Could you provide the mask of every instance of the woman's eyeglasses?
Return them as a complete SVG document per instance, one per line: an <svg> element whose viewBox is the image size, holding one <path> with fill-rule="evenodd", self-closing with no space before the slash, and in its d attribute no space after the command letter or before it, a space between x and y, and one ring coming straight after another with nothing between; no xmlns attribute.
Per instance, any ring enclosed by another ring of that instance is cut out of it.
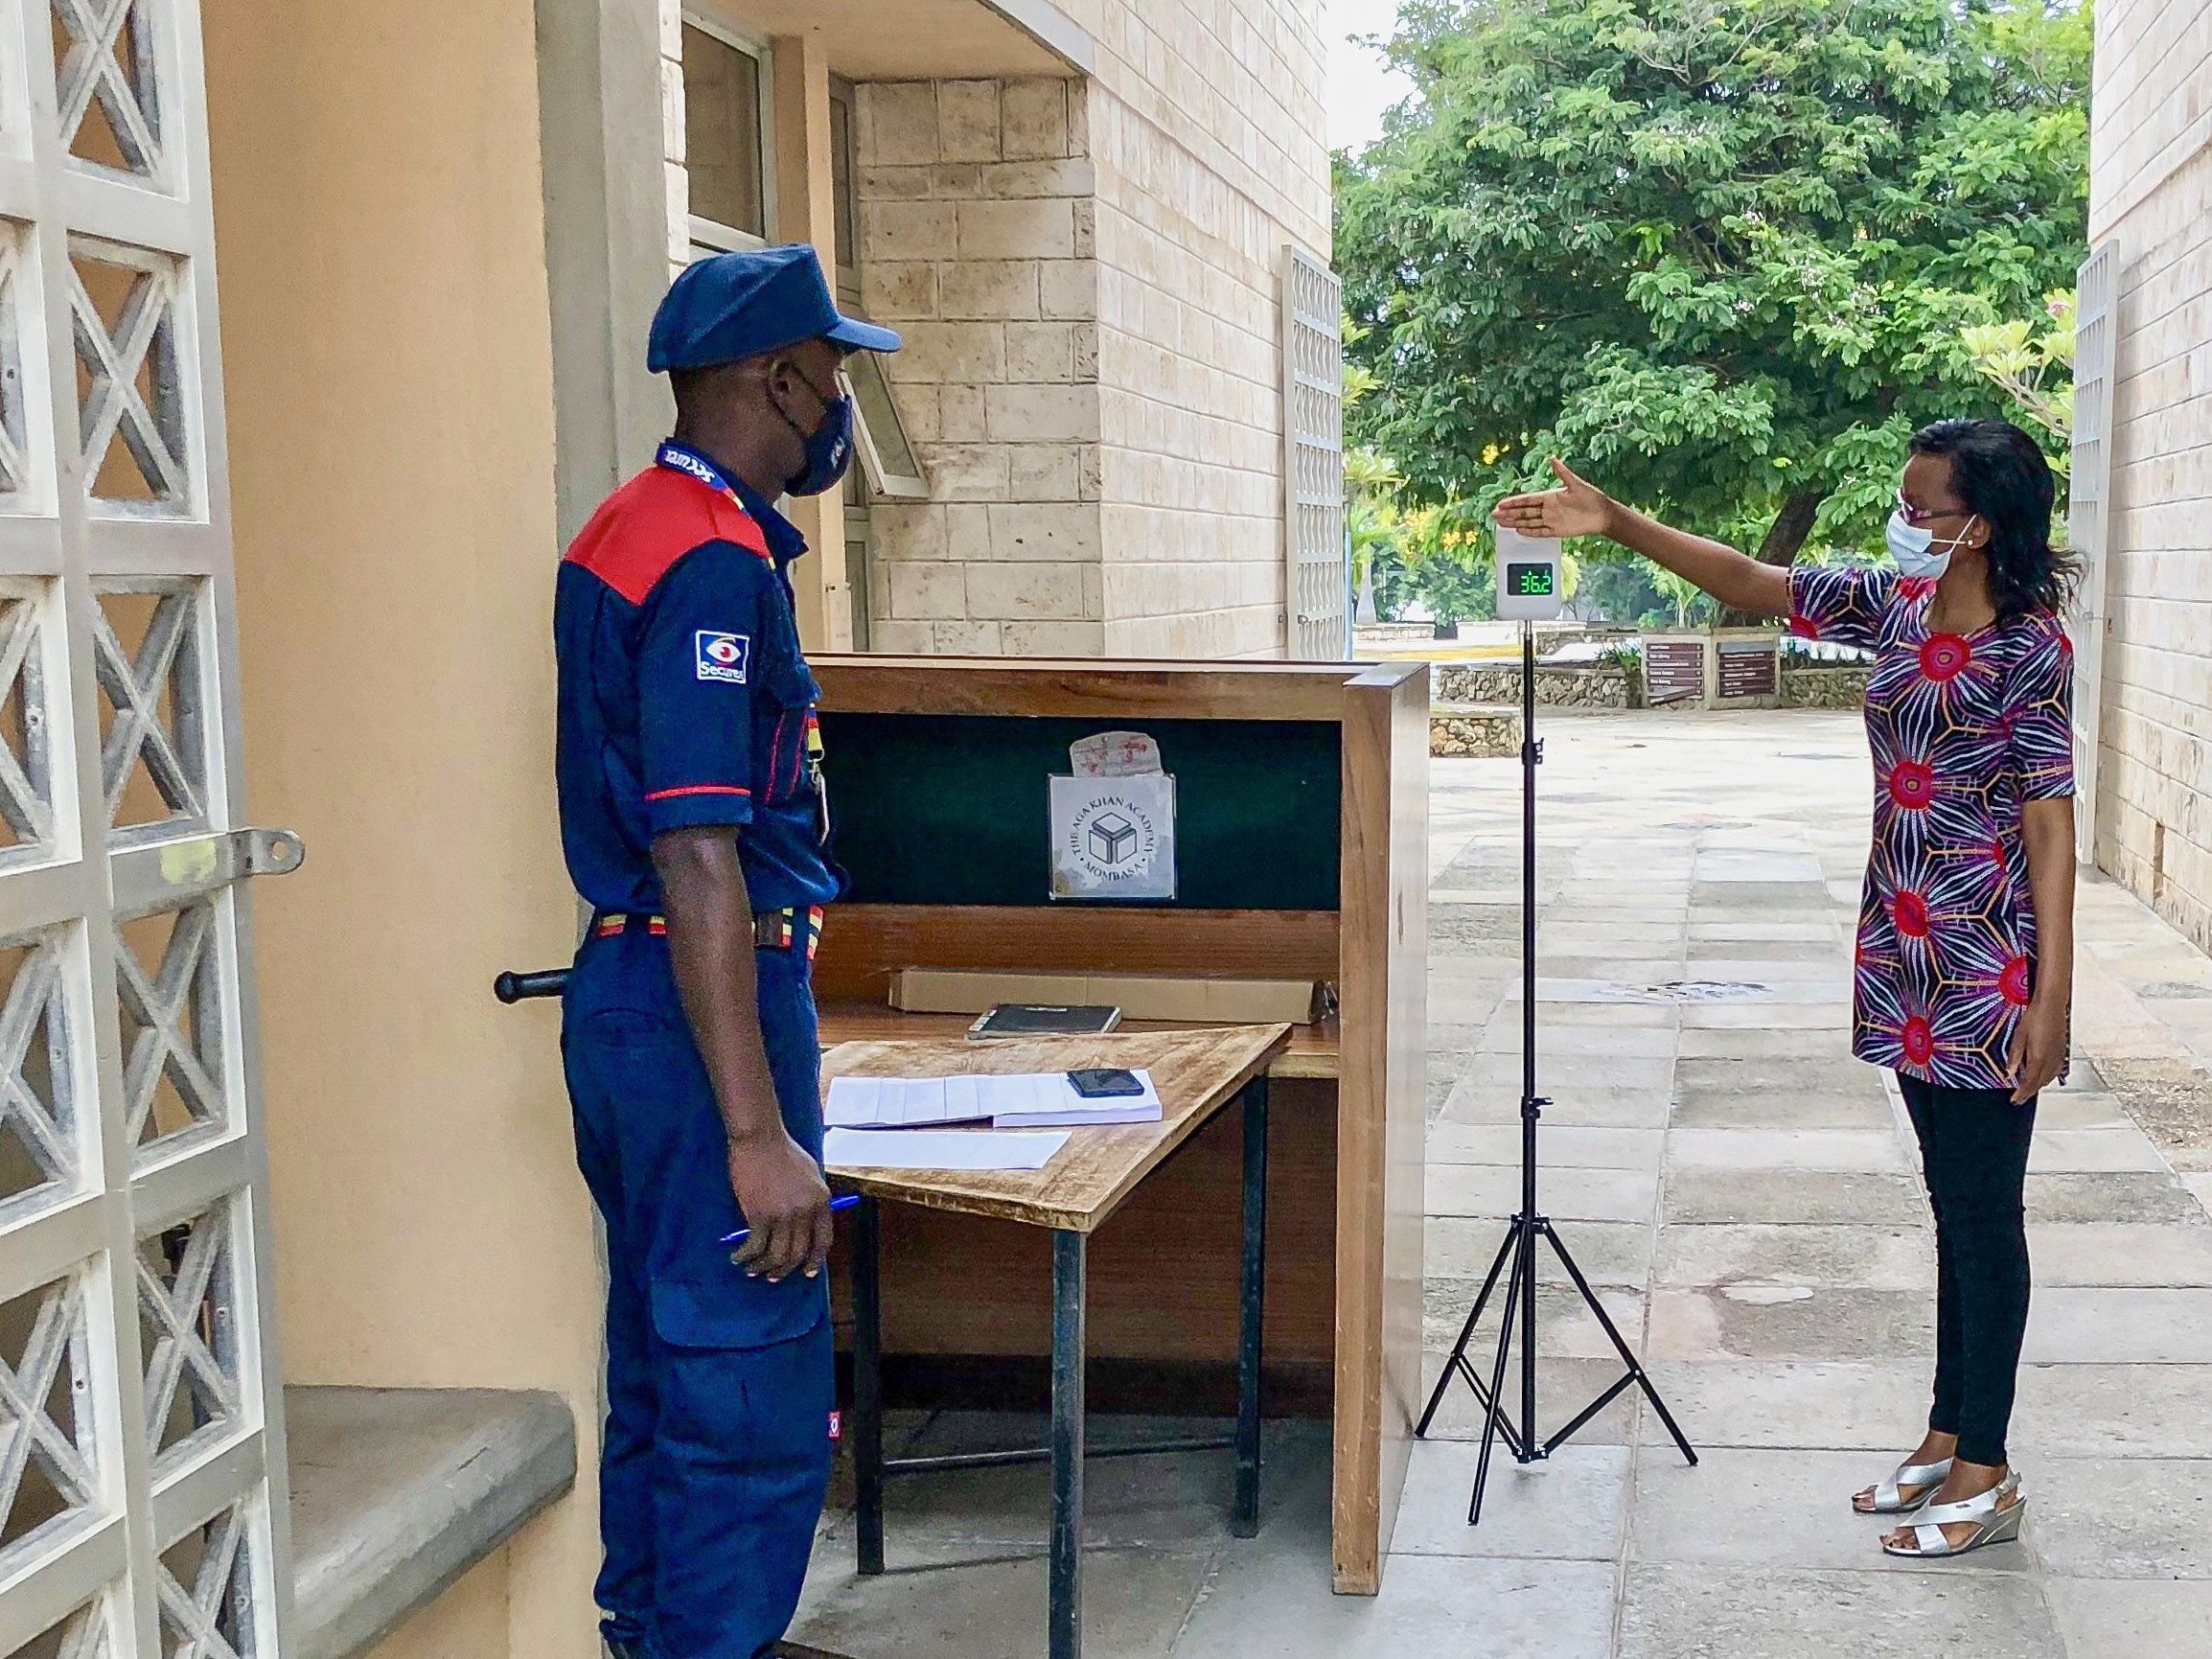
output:
<svg viewBox="0 0 2212 1659"><path fill-rule="evenodd" d="M1917 509L1908 501L1901 489L1896 494L1896 504L1909 525L1918 527L1947 518L1971 517L1971 510L1967 508L1942 509L1924 511Z"/></svg>

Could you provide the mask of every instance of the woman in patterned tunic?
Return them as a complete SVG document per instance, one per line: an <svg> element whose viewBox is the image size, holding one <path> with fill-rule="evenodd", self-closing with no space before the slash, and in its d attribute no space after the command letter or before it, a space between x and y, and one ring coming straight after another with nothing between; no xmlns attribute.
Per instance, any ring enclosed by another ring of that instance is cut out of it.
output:
<svg viewBox="0 0 2212 1659"><path fill-rule="evenodd" d="M1873 837L1856 941L1853 1052L1896 1073L1918 1138L1937 1230L1939 1289L1934 1399L1926 1438L1893 1475L1854 1498L1859 1512L1916 1516L1881 1540L1891 1555L1941 1556L2016 1537L2025 1503L2004 1447L2030 1288L2021 1193L2039 1091L2064 1073L2071 991L2073 852L2069 645L2057 615L2070 565L2048 543L2054 482L2038 445L2017 427L1989 420L1946 420L1915 434L1888 537L1898 568L1773 567L1613 502L1554 459L1560 487L1502 501L1496 520L1535 537L1603 535L1681 575L1734 609L1789 618L1793 633L1873 650L1865 713L1876 775Z"/></svg>

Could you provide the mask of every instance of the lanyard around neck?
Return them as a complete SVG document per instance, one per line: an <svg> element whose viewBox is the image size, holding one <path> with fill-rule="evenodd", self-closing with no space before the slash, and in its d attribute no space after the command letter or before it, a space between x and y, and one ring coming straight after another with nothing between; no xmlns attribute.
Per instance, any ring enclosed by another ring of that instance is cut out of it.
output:
<svg viewBox="0 0 2212 1659"><path fill-rule="evenodd" d="M656 456L656 465L690 475L728 497L742 509L744 505L735 489L714 463L695 449L670 438L659 445Z"/></svg>
<svg viewBox="0 0 2212 1659"><path fill-rule="evenodd" d="M738 493L713 462L690 447L671 439L660 442L656 455L656 465L693 477L723 495L759 528L754 516ZM763 533L763 541L756 551L762 559L772 566L777 566Z"/></svg>

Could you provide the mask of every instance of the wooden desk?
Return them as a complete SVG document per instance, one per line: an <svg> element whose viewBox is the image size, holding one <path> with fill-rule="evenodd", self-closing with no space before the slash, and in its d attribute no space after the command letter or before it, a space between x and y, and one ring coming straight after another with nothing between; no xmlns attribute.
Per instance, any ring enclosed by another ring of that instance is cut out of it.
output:
<svg viewBox="0 0 2212 1659"><path fill-rule="evenodd" d="M883 1573L883 1483L887 1476L1050 1460L1054 1506L1048 1565L1049 1659L1077 1659L1081 1651L1082 1516L1084 1458L1234 1445L1238 1464L1232 1530L1251 1537L1257 1523L1265 1222L1268 1067L1288 1046L1290 1027L1279 1025L970 1044L963 1039L855 1041L839 1044L823 1057L823 1091L839 1075L910 1076L1050 1071L1098 1065L1148 1069L1164 1107L1159 1122L1081 1128L1043 1170L979 1172L834 1168L838 1184L867 1195L853 1227L854 1430L859 1570L865 1576ZM1237 1428L1233 1440L1180 1441L1086 1452L1084 1417L1087 1239L1145 1179L1231 1100L1244 1101ZM880 1232L875 1201L883 1199L1049 1229L1053 1239L1051 1431L1048 1448L886 1461L882 1447Z"/></svg>
<svg viewBox="0 0 2212 1659"><path fill-rule="evenodd" d="M1175 663L830 657L815 660L837 855L853 881L823 932L814 978L827 1039L957 1038L966 1017L896 1014L884 1005L900 968L1167 974L1331 981L1341 1014L1329 1026L1297 1028L1269 1064L1272 1187L1266 1354L1271 1400L1333 1418L1331 1580L1338 1591L1371 1595L1379 1586L1420 1401L1428 682L1424 664ZM1171 1410L1236 1388L1226 1292L1242 1254L1230 1196L1243 1176L1233 1114L1216 1114L1091 1242L1088 1269L1093 1385L1130 1412ZM1029 1407L1048 1403L1050 1315L1040 1295L1047 1230L953 1210L902 1204L883 1215L887 1375L911 1398L969 1398L979 1385ZM1173 900L1129 906L1050 898L1048 776L1069 771L1071 742L1126 728L1152 736L1176 785L1177 888ZM851 1285L840 1252L836 1292L847 1307Z"/></svg>

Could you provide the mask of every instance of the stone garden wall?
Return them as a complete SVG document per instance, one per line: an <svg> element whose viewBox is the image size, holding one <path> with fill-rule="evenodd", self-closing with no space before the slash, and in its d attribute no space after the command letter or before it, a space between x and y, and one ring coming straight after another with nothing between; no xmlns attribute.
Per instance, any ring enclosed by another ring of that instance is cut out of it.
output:
<svg viewBox="0 0 2212 1659"><path fill-rule="evenodd" d="M1781 706L1833 710L1856 710L1863 705L1869 669L1863 665L1793 666L1786 657L1780 672Z"/></svg>
<svg viewBox="0 0 2212 1659"><path fill-rule="evenodd" d="M1641 703L1641 676L1616 661L1589 664L1538 665L1536 673L1536 701L1540 705L1589 708L1629 708ZM1435 701L1444 703L1520 705L1523 696L1519 664L1439 663L1434 670Z"/></svg>
<svg viewBox="0 0 2212 1659"><path fill-rule="evenodd" d="M1435 756L1469 757L1512 757L1519 752L1522 722L1517 708L1490 707L1432 707L1430 753Z"/></svg>
<svg viewBox="0 0 2212 1659"><path fill-rule="evenodd" d="M1519 752L1521 674L1517 664L1439 663L1434 669L1430 752L1436 756L1510 758ZM1640 670L1615 661L1594 664L1538 666L1537 700L1542 706L1598 712L1644 706ZM1793 665L1786 658L1781 671L1779 706L1825 710L1856 710L1863 703L1868 670L1861 664ZM1686 716L1702 712L1701 703L1694 700L1664 705Z"/></svg>

